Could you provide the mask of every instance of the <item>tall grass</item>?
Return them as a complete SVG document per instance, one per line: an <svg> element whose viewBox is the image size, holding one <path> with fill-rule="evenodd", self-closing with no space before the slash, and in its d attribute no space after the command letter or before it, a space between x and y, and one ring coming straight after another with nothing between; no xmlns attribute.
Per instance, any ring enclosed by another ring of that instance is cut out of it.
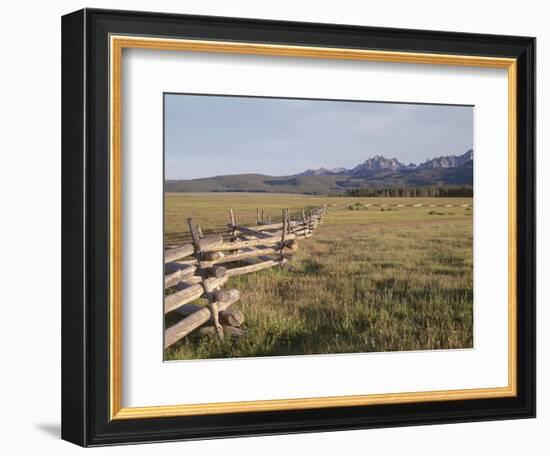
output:
<svg viewBox="0 0 550 456"><path fill-rule="evenodd" d="M239 289L242 298L234 306L242 310L246 317L246 336L222 341L193 334L166 350L166 360L184 359L264 356L442 349L473 347L472 211L459 207L440 210L441 215L432 215L429 207L407 208L385 211L375 207L350 212L349 204L374 202L367 198L339 198L330 208L324 222L310 239L299 241L299 249L290 263L285 266L230 279L226 287ZM185 217L191 216L203 226L203 231L221 228L228 221L227 208L232 207L242 223L254 223L257 207L279 212L284 207L296 208L327 202L324 198L295 195L231 194L168 194L166 198L166 240L180 241L186 237ZM438 204L471 202L471 199L438 199ZM392 198L391 203L406 203L412 200ZM172 324L176 317L169 314L167 323ZM414 203L428 202L415 197Z"/></svg>

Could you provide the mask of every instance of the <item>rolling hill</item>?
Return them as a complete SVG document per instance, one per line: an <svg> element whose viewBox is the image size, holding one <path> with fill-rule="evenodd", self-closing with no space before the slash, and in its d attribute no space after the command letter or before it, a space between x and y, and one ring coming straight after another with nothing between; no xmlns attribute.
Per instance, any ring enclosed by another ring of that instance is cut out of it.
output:
<svg viewBox="0 0 550 456"><path fill-rule="evenodd" d="M256 192L318 194L338 193L357 188L368 187L399 187L418 186L473 185L473 150L462 155L437 157L418 165L413 164L405 165L394 159L387 159L381 156L375 156L351 169L340 168L334 169L311 169L292 176L271 176L259 174L249 174L227 175L185 180L166 180L165 185L166 192Z"/></svg>

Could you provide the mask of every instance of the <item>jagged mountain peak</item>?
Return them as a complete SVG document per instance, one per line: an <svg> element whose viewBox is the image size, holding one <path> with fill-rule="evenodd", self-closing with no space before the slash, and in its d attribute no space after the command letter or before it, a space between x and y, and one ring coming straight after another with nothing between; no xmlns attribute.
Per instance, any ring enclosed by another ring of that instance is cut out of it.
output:
<svg viewBox="0 0 550 456"><path fill-rule="evenodd" d="M382 155L376 155L368 159L362 164L357 166L356 168L366 166L372 169L399 169L404 167L405 165L400 162L395 158L386 158Z"/></svg>
<svg viewBox="0 0 550 456"><path fill-rule="evenodd" d="M460 167L466 165L473 160L473 150L469 150L461 155L456 155L442 156L431 159L428 159L417 167L420 169L447 168L453 168Z"/></svg>

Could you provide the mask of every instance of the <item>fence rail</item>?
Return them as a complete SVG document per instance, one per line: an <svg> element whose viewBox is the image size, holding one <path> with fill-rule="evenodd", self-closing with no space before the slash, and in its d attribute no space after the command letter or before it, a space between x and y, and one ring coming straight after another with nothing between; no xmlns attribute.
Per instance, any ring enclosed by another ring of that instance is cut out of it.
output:
<svg viewBox="0 0 550 456"><path fill-rule="evenodd" d="M200 227L189 217L188 224L192 242L165 250L165 288L164 313L177 312L185 317L165 330L165 349L200 327L205 334L215 333L222 340L225 334L234 335L242 334L241 326L244 321L244 315L240 312L228 308L241 298L237 289L223 290L222 288L230 277L253 273L265 269L283 265L292 258L292 253L298 249L298 240L310 238L328 210L326 205L311 209L292 213L287 209L282 210L281 222L272 223L272 217L263 210L257 210L255 227L239 224L232 209L229 210L229 222L226 233L211 234L204 236ZM192 303L200 298L206 298L207 305L200 306Z"/></svg>

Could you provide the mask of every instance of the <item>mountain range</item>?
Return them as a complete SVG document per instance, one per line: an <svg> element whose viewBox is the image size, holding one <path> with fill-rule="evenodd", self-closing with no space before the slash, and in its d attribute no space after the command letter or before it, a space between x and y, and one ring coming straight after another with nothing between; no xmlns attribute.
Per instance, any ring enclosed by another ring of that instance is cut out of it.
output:
<svg viewBox="0 0 550 456"><path fill-rule="evenodd" d="M337 168L329 169L322 167L318 169L309 169L295 176L313 176L336 175L344 175L356 177L366 177L380 171L407 171L427 169L454 168L465 166L473 166L473 150L470 150L459 156L453 155L445 156L429 159L418 165L411 163L407 165L400 162L395 158L388 159L380 155L376 155L351 169L341 168Z"/></svg>
<svg viewBox="0 0 550 456"><path fill-rule="evenodd" d="M417 165L412 163L405 164L394 158L386 158L380 155L376 155L350 169L341 167L329 169L323 167L316 169L309 169L297 174L288 176L271 176L259 174L249 174L227 175L185 180L167 180L165 186L166 192L266 192L316 194L339 193L347 190L369 186L374 187L438 186L447 185L473 185L473 150L469 150L461 155L450 155L433 158Z"/></svg>

